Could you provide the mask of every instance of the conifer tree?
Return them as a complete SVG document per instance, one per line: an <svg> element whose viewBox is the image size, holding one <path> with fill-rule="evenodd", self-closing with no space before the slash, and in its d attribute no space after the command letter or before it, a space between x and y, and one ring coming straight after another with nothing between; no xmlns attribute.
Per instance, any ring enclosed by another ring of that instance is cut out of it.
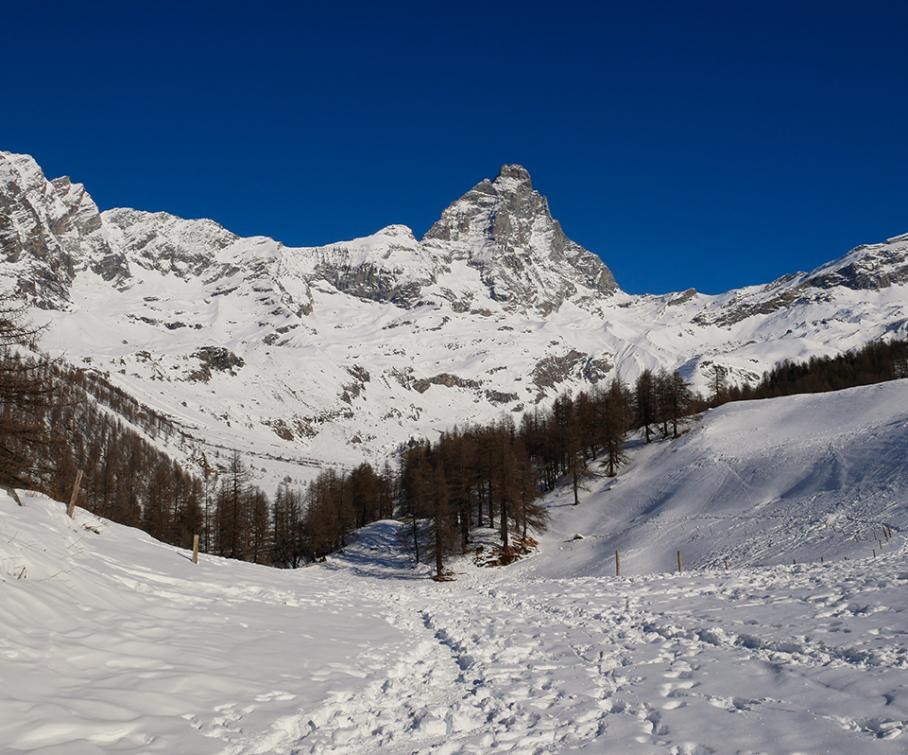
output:
<svg viewBox="0 0 908 755"><path fill-rule="evenodd" d="M651 443L651 425L656 419L656 396L654 378L651 370L646 369L638 377L635 386L635 396L636 418L638 426L644 429L646 443Z"/></svg>
<svg viewBox="0 0 908 755"><path fill-rule="evenodd" d="M599 425L606 454L607 474L610 478L616 476L619 468L625 461L624 444L625 435L631 423L631 416L629 391L619 377L615 375L602 398L599 420Z"/></svg>

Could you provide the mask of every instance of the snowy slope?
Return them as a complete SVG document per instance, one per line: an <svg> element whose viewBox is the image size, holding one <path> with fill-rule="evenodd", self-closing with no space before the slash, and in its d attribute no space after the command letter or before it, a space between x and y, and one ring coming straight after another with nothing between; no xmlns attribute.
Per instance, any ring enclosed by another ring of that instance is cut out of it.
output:
<svg viewBox="0 0 908 755"><path fill-rule="evenodd" d="M185 553L77 510L75 523L66 519L63 504L27 494L22 508L0 493L0 679L0 751L80 754L85 753L475 753L584 751L634 753L788 752L904 753L908 711L908 598L908 553L900 534L879 558L766 568L702 569L675 576L539 578L522 569L482 569L461 563L456 581L437 585L393 550L397 524L383 521L362 531L359 542L321 566L285 572L207 557L194 567ZM564 557L548 545L525 565Z"/></svg>
<svg viewBox="0 0 908 755"><path fill-rule="evenodd" d="M25 494L23 508L0 492L0 627L0 676L5 682L0 698L0 752L224 752L225 741L245 752L272 752L269 742L287 739L282 716L318 704L337 692L384 677L389 661L401 648L405 637L375 615L379 608L324 570L284 571L211 557L194 566L188 553L156 541L142 532L106 521L78 509L73 523L65 515L65 505L35 494Z"/></svg>
<svg viewBox="0 0 908 755"><path fill-rule="evenodd" d="M576 508L568 491L557 493L552 500L553 527L545 536L551 558L538 558L532 565L533 573L549 576L601 575L614 573L614 551L620 549L623 574L642 574L674 570L678 548L689 567L722 567L726 558L733 565L763 565L872 556L885 524L902 533L908 529L908 379L836 392L728 404L693 421L683 438L644 445L634 444L629 465L615 480L597 476L587 481L587 493ZM568 541L576 534L585 535L583 540Z"/></svg>
<svg viewBox="0 0 908 755"><path fill-rule="evenodd" d="M323 464L350 465L365 459L380 463L413 434L430 436L457 423L486 421L544 404L560 391L587 388L617 372L631 380L645 367L678 368L701 389L709 383L715 363L734 381L753 380L781 359L835 353L873 339L908 334L908 236L860 248L815 271L714 296L691 292L638 297L623 293L600 258L569 240L522 167L505 165L497 178L480 182L448 207L422 240L404 226L392 225L364 238L313 248L290 248L268 237L240 238L212 221L125 209L99 211L83 187L66 179L47 180L32 158L0 152L0 281L15 287L34 304L33 320L48 324L43 346L77 365L98 370L145 404L168 415L183 431L183 444L167 450L185 460L196 446L242 449L268 487L285 476L304 482Z"/></svg>

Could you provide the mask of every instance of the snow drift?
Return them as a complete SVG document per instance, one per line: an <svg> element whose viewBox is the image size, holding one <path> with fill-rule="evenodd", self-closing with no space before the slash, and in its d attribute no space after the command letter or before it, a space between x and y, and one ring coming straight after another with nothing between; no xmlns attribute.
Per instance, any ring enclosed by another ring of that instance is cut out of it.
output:
<svg viewBox="0 0 908 755"><path fill-rule="evenodd" d="M140 531L109 522L77 508L74 522L66 518L65 505L36 494L24 494L22 508L0 491L0 680L0 748L3 752L84 753L109 752L225 752L225 739L235 751L272 752L272 745L302 734L287 731L287 713L313 707L336 691L387 673L386 656L400 646L403 636L375 615L374 605L322 570L286 571L205 556L195 566L187 552L156 541ZM293 726L306 726L308 720L294 721Z"/></svg>

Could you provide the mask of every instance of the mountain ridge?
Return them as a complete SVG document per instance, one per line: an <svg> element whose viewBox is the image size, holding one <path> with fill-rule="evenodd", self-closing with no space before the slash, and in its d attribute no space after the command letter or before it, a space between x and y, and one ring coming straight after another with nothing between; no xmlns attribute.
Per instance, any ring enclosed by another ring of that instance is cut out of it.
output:
<svg viewBox="0 0 908 755"><path fill-rule="evenodd" d="M589 389L616 373L631 381L645 368L677 369L699 389L708 390L718 369L728 382L752 382L781 359L833 354L877 338L908 335L908 234L860 247L814 270L715 295L688 291L636 296L621 290L604 261L568 239L524 168L507 164L496 179L483 179L453 202L420 240L404 225L389 225L366 237L312 247L290 247L266 236L240 237L214 221L122 208L99 211L84 186L67 179L47 180L33 158L0 153L0 275L31 304L33 320L46 327L41 345L78 366L98 371L137 399L168 416L201 446L236 447L263 461L258 473L270 480L310 476L312 458L339 465L383 461L412 436L433 436L456 424L491 421L503 414L516 417L562 392ZM176 446L169 451L186 460L194 451Z"/></svg>

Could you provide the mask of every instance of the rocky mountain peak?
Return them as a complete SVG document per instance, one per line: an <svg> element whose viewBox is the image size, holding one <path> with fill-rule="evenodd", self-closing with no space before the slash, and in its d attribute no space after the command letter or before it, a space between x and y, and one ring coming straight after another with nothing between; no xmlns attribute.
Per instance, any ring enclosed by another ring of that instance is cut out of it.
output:
<svg viewBox="0 0 908 755"><path fill-rule="evenodd" d="M78 269L90 268L109 281L119 281L129 276L128 270L120 257L112 252L105 237L98 208L83 186L64 177L49 181L31 156L0 151L0 266L11 266L5 278L21 293L43 308L62 308L69 301L69 288Z"/></svg>
<svg viewBox="0 0 908 755"><path fill-rule="evenodd" d="M520 188L525 188L527 191L532 189L531 177L529 171L521 165L517 164L506 164L501 166L496 182L501 185L511 183Z"/></svg>
<svg viewBox="0 0 908 755"><path fill-rule="evenodd" d="M547 200L533 188L529 172L518 164L503 165L496 179L481 181L446 209L439 220L426 233L423 241L432 246L444 246L451 259L464 259L479 270L494 299L513 305L546 313L558 309L565 300L580 295L609 295L618 289L611 272L597 256L570 240L551 214Z"/></svg>

